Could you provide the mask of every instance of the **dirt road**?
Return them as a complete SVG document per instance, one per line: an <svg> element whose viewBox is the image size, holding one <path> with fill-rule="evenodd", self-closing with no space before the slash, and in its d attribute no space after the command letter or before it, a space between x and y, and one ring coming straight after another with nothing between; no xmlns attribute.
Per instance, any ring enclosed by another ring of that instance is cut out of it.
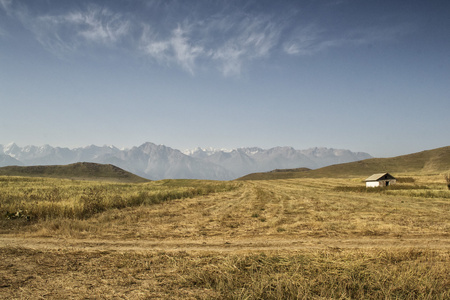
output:
<svg viewBox="0 0 450 300"><path fill-rule="evenodd" d="M285 239L276 238L272 239L265 238L233 239L187 239L165 240L122 240L88 239L44 238L26 237L0 236L0 247L19 247L37 250L64 250L87 251L119 251L123 252L132 251L218 251L222 252L249 251L268 251L285 250L292 251L306 249L336 249L381 248L386 249L409 248L446 249L450 249L450 239L446 238L432 239L427 239L422 237L404 238L320 238Z"/></svg>

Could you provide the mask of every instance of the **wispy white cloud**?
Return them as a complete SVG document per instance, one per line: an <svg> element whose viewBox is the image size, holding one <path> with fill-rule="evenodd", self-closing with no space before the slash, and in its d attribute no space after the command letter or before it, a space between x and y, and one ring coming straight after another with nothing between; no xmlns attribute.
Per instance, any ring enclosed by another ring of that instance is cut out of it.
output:
<svg viewBox="0 0 450 300"><path fill-rule="evenodd" d="M308 25L303 28L296 30L295 34L283 43L283 48L286 53L292 55L313 55L323 51L338 47L355 46L360 46L378 43L394 41L398 38L407 34L411 33L413 29L411 25L407 24L398 24L391 26L382 26L362 28L352 29L337 34L335 33L331 34L327 30L322 29L315 25Z"/></svg>
<svg viewBox="0 0 450 300"><path fill-rule="evenodd" d="M281 28L275 23L270 21L267 17L238 15L216 15L209 19L192 22L184 21L170 31L170 35L164 38L158 38L157 32L148 25L144 26L141 42L141 48L148 56L161 63L166 64L176 63L191 74L204 63L215 65L226 76L240 75L245 64L255 59L269 56L270 52L277 44Z"/></svg>
<svg viewBox="0 0 450 300"><path fill-rule="evenodd" d="M90 45L111 46L115 45L120 39L126 36L130 28L130 21L120 13L115 13L106 8L101 8L95 5L87 5L82 9L68 11L58 14L40 14L31 10L26 6L19 2L16 6L11 0L0 0L0 5L6 10L8 14L21 22L23 26L33 33L37 41L43 45L48 50L60 57L63 57L69 53L73 53L80 49Z"/></svg>
<svg viewBox="0 0 450 300"><path fill-rule="evenodd" d="M143 4L144 14L133 11L120 11L112 6L102 6L89 4L42 13L28 9L24 2L15 2L11 0L0 0L0 7L19 20L33 33L35 37L45 48L61 57L81 53L88 53L93 48L113 48L129 54L144 55L157 63L169 67L176 66L191 74L195 74L200 69L217 69L225 76L240 76L254 61L261 61L280 53L295 56L312 55L338 47L357 46L393 40L409 31L408 26L398 25L389 25L370 28L348 29L333 33L333 28L325 28L318 22L299 21L300 10L295 12L288 18L279 12L249 10L243 11L231 5L208 14L201 11L190 11L189 15L183 15L178 9L179 2L162 1ZM159 10L164 10L164 18L158 15Z"/></svg>
<svg viewBox="0 0 450 300"><path fill-rule="evenodd" d="M58 15L46 15L36 17L32 22L31 30L36 34L37 38L42 44L51 49L59 51L64 49L69 50L73 50L87 42L95 44L110 46L117 42L128 33L130 26L130 22L118 13L114 13L107 9L91 5L84 10L74 11Z"/></svg>
<svg viewBox="0 0 450 300"><path fill-rule="evenodd" d="M318 51L320 42L319 43L320 34L319 30L313 26L305 26L304 28L298 29L291 39L285 41L283 47L285 52L292 55L304 55L311 54L316 51Z"/></svg>
<svg viewBox="0 0 450 300"><path fill-rule="evenodd" d="M164 63L177 63L184 69L193 75L197 58L205 52L201 45L191 43L189 35L189 28L183 28L179 25L171 32L170 36L165 39L159 40L155 38L156 34L152 33L149 26L145 24L141 42L142 46L141 46L145 53L159 62Z"/></svg>
<svg viewBox="0 0 450 300"><path fill-rule="evenodd" d="M108 9L91 6L84 12L77 11L79 12L71 13L62 17L62 20L70 24L78 27L78 31L77 34L89 41L101 43L113 43L117 41L128 33L130 26L130 22L118 13L113 13Z"/></svg>
<svg viewBox="0 0 450 300"><path fill-rule="evenodd" d="M235 20L230 24L235 24L229 29L233 32L228 39L222 44L218 44L216 48L210 50L212 59L217 61L221 64L220 69L225 76L237 75L241 74L243 66L247 63L253 60L269 56L273 48L277 45L282 28L280 26L264 17L258 17L246 17L241 20Z"/></svg>
<svg viewBox="0 0 450 300"><path fill-rule="evenodd" d="M171 45L169 40L158 40L156 34L152 30L150 26L146 24L143 24L143 32L140 41L141 46L140 47L143 52L149 56L154 58L157 62L168 62L170 57L169 53Z"/></svg>
<svg viewBox="0 0 450 300"><path fill-rule="evenodd" d="M189 39L186 35L185 31L179 27L178 27L173 31L173 35L171 39L171 44L173 48L176 60L182 65L182 67L192 73L196 58L204 52L202 45L193 45L189 43Z"/></svg>

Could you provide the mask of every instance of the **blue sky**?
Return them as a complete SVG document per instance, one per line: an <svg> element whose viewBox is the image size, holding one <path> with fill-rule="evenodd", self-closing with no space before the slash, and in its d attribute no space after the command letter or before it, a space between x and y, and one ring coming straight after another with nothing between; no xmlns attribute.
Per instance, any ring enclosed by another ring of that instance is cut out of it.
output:
<svg viewBox="0 0 450 300"><path fill-rule="evenodd" d="M254 1L170 1L118 0L109 1L21 0L0 0L0 145L9 143L77 147L91 144L130 147L149 141L182 150L199 146L220 148L292 146L297 149L316 147L341 148L366 152L379 157L395 156L450 145L450 1L348 1L344 0Z"/></svg>

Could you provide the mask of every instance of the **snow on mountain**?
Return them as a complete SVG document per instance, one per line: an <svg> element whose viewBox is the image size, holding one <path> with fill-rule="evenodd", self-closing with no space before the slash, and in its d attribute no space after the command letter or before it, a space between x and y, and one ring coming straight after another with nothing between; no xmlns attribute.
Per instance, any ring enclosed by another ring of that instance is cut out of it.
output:
<svg viewBox="0 0 450 300"><path fill-rule="evenodd" d="M21 149L13 142L12 143L5 145L7 146L2 147L3 153L10 156L11 157L15 158L17 154L19 154Z"/></svg>
<svg viewBox="0 0 450 300"><path fill-rule="evenodd" d="M229 180L254 172L263 172L278 169L308 167L313 169L333 164L348 162L370 158L370 154L352 152L348 150L324 148L313 148L305 150L297 150L291 147L277 147L269 149L264 149L256 147L240 148L232 150L208 148L198 148L191 150L181 151L162 145L157 145L149 142L130 149L119 149L113 146L98 146L92 145L85 147L71 149L67 148L53 147L48 145L19 147L14 142L4 146L0 145L0 166L13 165L44 165L67 164L78 162L92 162L108 164L112 164L143 177L154 180L169 178L174 178Z"/></svg>
<svg viewBox="0 0 450 300"><path fill-rule="evenodd" d="M206 148L202 148L198 147L194 149L188 149L183 151L182 153L186 155L199 158L203 158L214 154L218 152L223 152L228 153L226 152L231 152L234 150L222 149L218 149L210 147Z"/></svg>

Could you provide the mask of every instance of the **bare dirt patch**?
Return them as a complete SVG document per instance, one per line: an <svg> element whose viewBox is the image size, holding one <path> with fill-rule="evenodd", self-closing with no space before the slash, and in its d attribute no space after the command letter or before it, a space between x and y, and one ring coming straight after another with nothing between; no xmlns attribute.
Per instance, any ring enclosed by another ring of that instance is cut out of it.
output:
<svg viewBox="0 0 450 300"><path fill-rule="evenodd" d="M209 252L213 251L222 252L257 251L295 251L307 249L402 249L400 248L437 249L446 250L450 249L450 239L446 238L434 239L429 239L421 237L409 238L338 238L340 239L324 238L281 239L278 237L274 237L270 239L265 238L241 239L213 239L157 240L132 240L118 241L102 239L74 239L58 238L8 237L2 236L0 239L0 248L16 247L42 251L49 250L94 251L117 251L121 252L134 251L205 251Z"/></svg>

